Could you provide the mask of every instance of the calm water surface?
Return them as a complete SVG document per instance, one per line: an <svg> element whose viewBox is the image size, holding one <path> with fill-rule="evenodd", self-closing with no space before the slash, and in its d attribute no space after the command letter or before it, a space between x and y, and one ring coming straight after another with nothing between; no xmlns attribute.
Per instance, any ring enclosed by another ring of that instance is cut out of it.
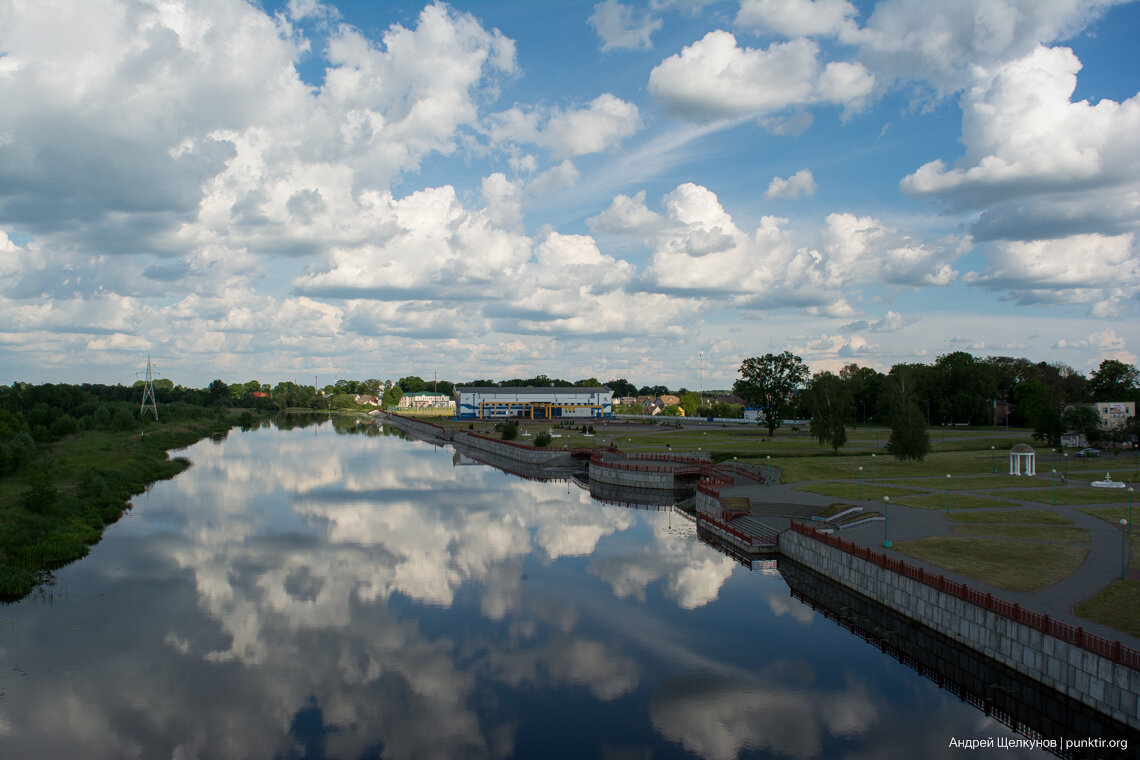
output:
<svg viewBox="0 0 1140 760"><path fill-rule="evenodd" d="M949 739L1013 735L1003 727L792 598L778 572L745 568L696 539L694 524L677 514L602 505L574 485L528 481L456 460L451 450L389 436L341 435L327 423L289 430L236 431L222 442L203 441L183 452L195 466L143 495L86 559L60 571L55 586L0 612L0 756L16 758L507 758L963 757Z"/></svg>

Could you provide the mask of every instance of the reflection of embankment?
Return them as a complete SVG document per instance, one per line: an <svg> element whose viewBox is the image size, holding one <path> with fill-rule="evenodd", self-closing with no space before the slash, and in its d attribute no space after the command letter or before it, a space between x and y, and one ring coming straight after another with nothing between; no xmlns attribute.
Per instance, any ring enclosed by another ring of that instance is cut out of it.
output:
<svg viewBox="0 0 1140 760"><path fill-rule="evenodd" d="M1140 732L959 643L829 579L792 560L780 559L778 568L789 588L792 596L934 682L940 686L1016 732L1032 739L1079 739L1089 737L1127 739L1130 747L1140 746ZM1092 750L1087 756L1077 751L1066 753L1062 751L1054 754L1078 758L1099 756Z"/></svg>
<svg viewBox="0 0 1140 760"><path fill-rule="evenodd" d="M670 507L692 495L692 489L654 489L630 487L591 480L589 482L589 489L591 497L604 503L637 508L663 508Z"/></svg>
<svg viewBox="0 0 1140 760"><path fill-rule="evenodd" d="M475 464L488 465L512 475L530 480L543 481L561 481L570 478L574 474L570 466L554 467L549 465L521 462L515 458L501 455L485 446L474 447L458 438L451 442L455 452L452 463L456 465Z"/></svg>

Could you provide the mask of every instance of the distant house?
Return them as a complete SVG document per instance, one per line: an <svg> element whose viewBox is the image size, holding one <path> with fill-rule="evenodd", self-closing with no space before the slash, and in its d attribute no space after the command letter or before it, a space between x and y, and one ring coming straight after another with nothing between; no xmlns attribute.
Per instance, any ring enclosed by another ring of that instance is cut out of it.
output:
<svg viewBox="0 0 1140 760"><path fill-rule="evenodd" d="M1100 426L1102 430L1111 431L1123 429L1126 425L1129 418L1136 417L1135 402L1099 402L1094 405L1100 418Z"/></svg>
<svg viewBox="0 0 1140 760"><path fill-rule="evenodd" d="M407 393L402 396L398 404L399 408L412 409L454 409L454 401L450 395L425 390Z"/></svg>
<svg viewBox="0 0 1140 760"><path fill-rule="evenodd" d="M1072 432L1063 434L1060 437L1062 447L1069 448L1084 448L1089 445L1084 433Z"/></svg>
<svg viewBox="0 0 1140 760"><path fill-rule="evenodd" d="M992 400L993 410L993 426L1008 426L1009 422L1009 418L1012 411L1012 405L1006 401L1000 400Z"/></svg>

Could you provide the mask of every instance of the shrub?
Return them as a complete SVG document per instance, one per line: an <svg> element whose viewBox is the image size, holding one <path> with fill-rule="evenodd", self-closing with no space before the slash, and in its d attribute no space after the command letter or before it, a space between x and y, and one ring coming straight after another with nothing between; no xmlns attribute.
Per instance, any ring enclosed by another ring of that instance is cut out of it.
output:
<svg viewBox="0 0 1140 760"><path fill-rule="evenodd" d="M519 428L519 422L512 420L496 423L494 430L500 433L502 440L512 440L518 436Z"/></svg>
<svg viewBox="0 0 1140 760"><path fill-rule="evenodd" d="M26 478L27 490L20 496L24 507L30 511L40 513L47 511L55 502L58 495L51 473L46 469L41 468L29 472Z"/></svg>
<svg viewBox="0 0 1140 760"><path fill-rule="evenodd" d="M552 436L547 432L542 432L534 437L534 446L537 448L547 447L552 441Z"/></svg>

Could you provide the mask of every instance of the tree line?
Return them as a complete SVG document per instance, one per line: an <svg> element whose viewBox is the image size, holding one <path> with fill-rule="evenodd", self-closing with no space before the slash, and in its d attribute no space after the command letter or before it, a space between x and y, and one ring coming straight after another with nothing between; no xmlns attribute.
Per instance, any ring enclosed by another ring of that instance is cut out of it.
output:
<svg viewBox="0 0 1140 760"><path fill-rule="evenodd" d="M963 351L941 355L931 364L899 363L885 373L852 363L835 373L823 371L812 374L801 358L787 351L744 359L733 390L758 410L771 435L785 417L810 418L812 435L836 451L846 442L848 425L875 423L892 427L892 450L903 459L920 459L930 447L926 428L935 425L993 425L999 412L1008 426L1032 428L1037 439L1056 446L1064 432L1082 432L1091 443L1112 436L1137 435L1135 418L1115 434L1100 429L1100 417L1090 405L1094 402L1140 402L1140 370L1116 359L1106 359L1087 377L1069 365L1002 356L976 357Z"/></svg>

